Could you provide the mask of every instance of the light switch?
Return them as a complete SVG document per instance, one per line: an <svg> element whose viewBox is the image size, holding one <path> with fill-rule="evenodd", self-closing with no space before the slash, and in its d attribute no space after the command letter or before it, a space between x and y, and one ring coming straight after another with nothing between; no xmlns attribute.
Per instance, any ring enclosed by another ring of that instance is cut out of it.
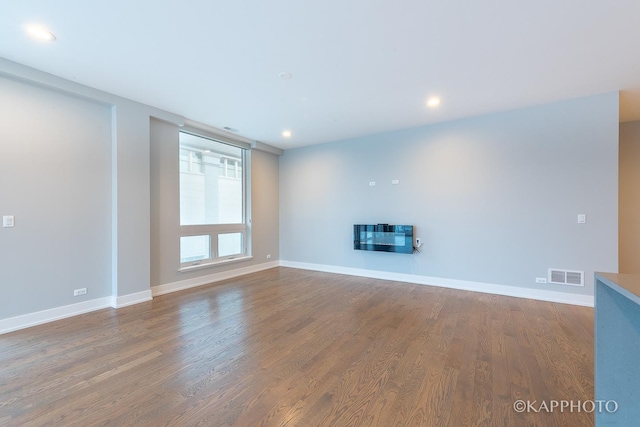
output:
<svg viewBox="0 0 640 427"><path fill-rule="evenodd" d="M586 223L586 214L578 214L578 222L579 224L583 224Z"/></svg>
<svg viewBox="0 0 640 427"><path fill-rule="evenodd" d="M10 228L14 227L14 216L12 215L6 215L4 216L3 217L3 228Z"/></svg>
<svg viewBox="0 0 640 427"><path fill-rule="evenodd" d="M390 182L394 185L398 185L399 184L399 180L397 179L395 179Z"/></svg>

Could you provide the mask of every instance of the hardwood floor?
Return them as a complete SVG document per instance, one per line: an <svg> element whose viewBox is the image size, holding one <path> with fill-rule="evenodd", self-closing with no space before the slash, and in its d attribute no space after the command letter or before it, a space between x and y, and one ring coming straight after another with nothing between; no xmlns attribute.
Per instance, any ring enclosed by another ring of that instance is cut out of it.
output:
<svg viewBox="0 0 640 427"><path fill-rule="evenodd" d="M97 425L200 426L581 426L593 425L593 415L585 412L517 413L513 408L514 401L593 400L593 310L589 308L416 285L283 268L277 268L204 287L157 297L153 301L115 310L108 309L0 336L0 426L93 426Z"/></svg>

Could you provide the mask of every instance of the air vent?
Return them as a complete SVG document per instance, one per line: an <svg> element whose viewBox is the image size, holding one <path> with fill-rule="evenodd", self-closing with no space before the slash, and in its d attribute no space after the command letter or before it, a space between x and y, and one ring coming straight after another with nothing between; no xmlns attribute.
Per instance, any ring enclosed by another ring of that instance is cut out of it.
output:
<svg viewBox="0 0 640 427"><path fill-rule="evenodd" d="M555 269L548 269L548 283L565 285L576 286L584 286L584 271L578 271Z"/></svg>

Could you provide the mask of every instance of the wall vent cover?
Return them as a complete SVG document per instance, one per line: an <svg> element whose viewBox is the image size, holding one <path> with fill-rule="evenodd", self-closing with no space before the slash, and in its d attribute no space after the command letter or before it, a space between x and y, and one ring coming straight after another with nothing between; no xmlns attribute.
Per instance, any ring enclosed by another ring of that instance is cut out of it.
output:
<svg viewBox="0 0 640 427"><path fill-rule="evenodd" d="M556 269L548 269L548 283L565 285L576 286L584 286L584 271L579 271Z"/></svg>

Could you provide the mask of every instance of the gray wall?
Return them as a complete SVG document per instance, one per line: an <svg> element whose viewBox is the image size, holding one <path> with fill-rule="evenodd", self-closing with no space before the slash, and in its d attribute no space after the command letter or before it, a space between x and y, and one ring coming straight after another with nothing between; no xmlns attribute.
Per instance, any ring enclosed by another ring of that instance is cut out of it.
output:
<svg viewBox="0 0 640 427"><path fill-rule="evenodd" d="M280 162L281 260L395 272L593 295L593 270L618 271L618 94L612 93L537 107L286 151ZM422 254L410 255L354 251L352 247L352 226L356 223L413 224L424 243ZM546 277L548 267L585 271L587 283L584 288L535 283L535 277ZM577 225L578 213L587 213L587 224ZM393 179L399 179L400 185L391 185Z"/></svg>
<svg viewBox="0 0 640 427"><path fill-rule="evenodd" d="M66 305L98 299L92 306L105 306L105 296L116 306L142 300L151 295L151 273L158 285L267 262L266 254L272 254L272 261L278 260L278 157L255 151L252 170L254 239L254 261L178 274L177 235L172 238L177 222L151 235L151 222L166 221L177 212L177 156L165 162L158 157L168 153L150 148L150 119L159 127L164 124L170 131L159 139L177 135L177 126L185 121L182 117L65 80L22 65L0 58L0 150L0 215L16 215L16 227L11 229L0 228L0 320L56 308L74 312ZM174 191L175 205L170 209L157 210L172 199L151 195L161 187L168 192ZM73 289L88 287L88 295L73 297ZM170 272L161 280L159 271L168 267ZM175 172L175 183L165 180ZM158 241L167 242L166 247L156 245Z"/></svg>
<svg viewBox="0 0 640 427"><path fill-rule="evenodd" d="M0 193L0 215L15 215L15 228L0 228L0 319L111 295L111 113L109 107L0 77ZM87 287L87 296L73 298L73 289Z"/></svg>
<svg viewBox="0 0 640 427"><path fill-rule="evenodd" d="M180 267L179 256L179 166L178 162L179 144L178 137L179 129L177 125L151 119L151 285L157 286L259 264L279 259L279 199L278 156L255 150L251 150L251 206L252 228L252 260L182 272L177 271ZM271 260L266 258L267 254L271 254Z"/></svg>
<svg viewBox="0 0 640 427"><path fill-rule="evenodd" d="M640 274L640 121L620 123L619 184L619 264L620 273L635 274Z"/></svg>
<svg viewBox="0 0 640 427"><path fill-rule="evenodd" d="M279 219L279 156L258 150L252 150L251 157L251 200L252 222L252 253L254 257L254 263L261 263L280 259L280 247L279 240L280 236ZM271 254L271 260L266 259L267 254Z"/></svg>
<svg viewBox="0 0 640 427"><path fill-rule="evenodd" d="M548 267L586 270L589 282L585 289L565 288L561 290L590 293L592 270L617 271L617 138L617 93L495 115L287 151L282 159L260 151L252 152L253 261L178 274L177 196L177 125L182 118L0 59L0 149L0 215L16 214L16 228L0 230L0 319L103 297L148 291L150 284L159 285L266 262L267 253L278 259L558 290L557 286L532 284L534 276L544 276ZM353 223L413 223L425 243L423 254L414 256L356 252L351 247ZM88 287L88 295L73 298L73 288ZM576 224L577 213L587 213L588 223L582 226ZM152 121L150 146L150 116L164 119ZM400 185L391 186L391 179L400 179Z"/></svg>
<svg viewBox="0 0 640 427"><path fill-rule="evenodd" d="M111 171L112 187L112 292L115 297L149 291L150 287L150 174L150 132L149 128L150 112L147 106L130 102L118 102L112 109L112 167Z"/></svg>

